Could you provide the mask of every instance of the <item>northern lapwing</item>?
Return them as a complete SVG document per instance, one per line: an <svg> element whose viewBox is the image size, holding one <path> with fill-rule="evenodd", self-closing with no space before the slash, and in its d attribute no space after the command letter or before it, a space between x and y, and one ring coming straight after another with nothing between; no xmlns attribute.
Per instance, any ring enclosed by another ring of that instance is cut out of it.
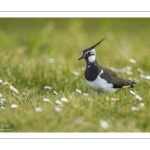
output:
<svg viewBox="0 0 150 150"><path fill-rule="evenodd" d="M110 69L104 67L98 64L98 63L96 60L96 54L95 47L101 43L101 42L105 40L105 38L103 38L103 39L93 46L84 50L83 51L83 55L77 60L85 59L86 63L85 77L85 81L86 83L91 89L108 93L111 93L117 91L117 90L122 88L129 87L133 88L135 82L128 80L123 79L119 77Z"/></svg>

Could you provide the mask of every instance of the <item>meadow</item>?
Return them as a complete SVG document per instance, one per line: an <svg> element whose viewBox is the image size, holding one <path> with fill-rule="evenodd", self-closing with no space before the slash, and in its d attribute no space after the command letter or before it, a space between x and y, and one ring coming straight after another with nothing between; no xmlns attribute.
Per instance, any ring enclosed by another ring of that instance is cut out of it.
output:
<svg viewBox="0 0 150 150"><path fill-rule="evenodd" d="M150 18L0 18L0 108L0 132L149 132L150 130L150 66L149 62L150 58L150 54L149 50L150 44ZM85 83L84 78L85 60L77 61L82 54L82 50L93 45L104 37L107 39L96 48L97 56L97 61L103 66L110 68L116 72L119 77L136 81L135 88L130 88L122 89L112 94L98 93L89 89Z"/></svg>

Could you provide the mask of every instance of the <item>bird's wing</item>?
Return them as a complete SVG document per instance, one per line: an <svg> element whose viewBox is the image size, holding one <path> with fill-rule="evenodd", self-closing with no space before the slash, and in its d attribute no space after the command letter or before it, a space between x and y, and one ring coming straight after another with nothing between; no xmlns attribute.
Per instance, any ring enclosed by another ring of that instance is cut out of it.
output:
<svg viewBox="0 0 150 150"><path fill-rule="evenodd" d="M102 78L106 80L107 80L108 83L112 83L113 84L113 88L120 88L129 87L133 87L134 84L137 84L135 82L128 80L123 79L118 77L113 71L107 68L103 68L103 73L100 75L101 77Z"/></svg>
<svg viewBox="0 0 150 150"><path fill-rule="evenodd" d="M107 68L103 68L103 73L99 76L101 76L101 78L105 79L107 82L113 84L113 88L118 88L129 87L133 87L133 83L134 85L135 83L129 80L127 80L120 78L111 70Z"/></svg>
<svg viewBox="0 0 150 150"><path fill-rule="evenodd" d="M103 68L103 73L99 76L104 79L109 83L113 84L113 87L116 88L122 88L122 84L120 78L111 70L107 68Z"/></svg>

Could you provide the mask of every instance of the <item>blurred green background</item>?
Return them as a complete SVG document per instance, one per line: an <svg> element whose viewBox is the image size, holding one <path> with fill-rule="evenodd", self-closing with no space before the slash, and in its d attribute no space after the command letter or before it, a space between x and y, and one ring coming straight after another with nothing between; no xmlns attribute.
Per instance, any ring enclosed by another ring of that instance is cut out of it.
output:
<svg viewBox="0 0 150 150"><path fill-rule="evenodd" d="M149 56L150 38L150 18L0 18L0 79L4 81L0 85L0 92L1 96L0 100L5 99L4 104L0 103L0 111L1 115L0 119L0 123L6 124L10 124L11 128L10 132L106 132L149 132L150 128L149 124L150 118L150 84L149 80L145 80L140 78L137 68L142 68L144 76L150 74ZM139 81L133 90L143 98L143 101L139 101L129 93L129 89L123 89L111 95L103 93L99 94L89 89L84 82L84 72L81 67L85 67L85 61L80 61L76 60L82 55L82 50L93 45L104 37L107 39L101 45L96 48L98 62L104 67L120 69L129 66L133 74L126 74L116 73L121 77L128 79L132 79L136 78ZM61 112L55 112L56 101L61 99L61 97L67 97L69 101L61 106ZM98 123L102 120L108 121L109 126L106 130ZM10 89L7 85L12 85L19 90L19 95ZM90 94L88 98L83 95L76 92L76 89L80 89L84 93ZM46 85L51 86L52 90L47 92L44 88ZM40 107L43 111L39 113L35 111L35 107ZM111 96L120 100L117 102L111 102ZM44 97L50 99L49 103L42 102ZM17 104L19 108L13 109L10 107L13 104ZM129 62L130 58L137 60L135 64ZM140 111L132 111L131 107L137 107ZM79 72L78 76L74 75L73 71ZM54 95L53 90L58 91L58 95ZM54 63L50 62L50 58L54 60Z"/></svg>

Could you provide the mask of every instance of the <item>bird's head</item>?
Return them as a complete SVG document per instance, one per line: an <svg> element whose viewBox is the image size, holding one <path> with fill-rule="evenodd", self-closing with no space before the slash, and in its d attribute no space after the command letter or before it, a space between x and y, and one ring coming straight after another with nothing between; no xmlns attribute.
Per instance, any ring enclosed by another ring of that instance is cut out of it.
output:
<svg viewBox="0 0 150 150"><path fill-rule="evenodd" d="M97 43L93 46L84 50L83 51L83 55L77 60L85 59L86 61L91 63L95 61L96 59L96 54L95 47L100 44L104 39L105 41L105 38L102 39L102 40Z"/></svg>

